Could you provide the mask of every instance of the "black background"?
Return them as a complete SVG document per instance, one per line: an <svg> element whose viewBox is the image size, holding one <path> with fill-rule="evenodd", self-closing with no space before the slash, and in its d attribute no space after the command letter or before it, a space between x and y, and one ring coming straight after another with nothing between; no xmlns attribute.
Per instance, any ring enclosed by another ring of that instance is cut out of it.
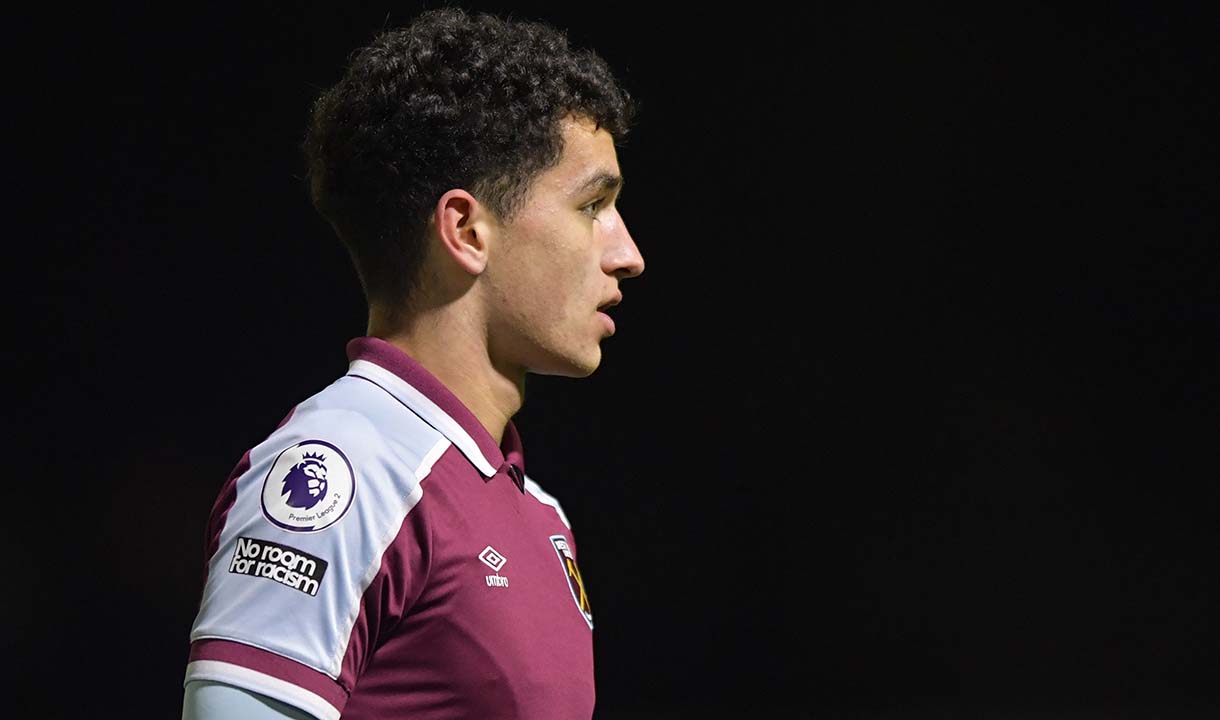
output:
<svg viewBox="0 0 1220 720"><path fill-rule="evenodd" d="M642 106L637 127L618 154L628 184L619 207L648 264L643 277L628 282L601 370L588 380L531 377L520 427L530 473L562 501L576 531L597 624L598 717L1203 717L1220 707L1217 555L1220 271L1216 17L1200 10L1112 6L1089 13L1038 6L965 10L890 4L835 10L512 4L513 17L546 20L604 56ZM4 646L18 717L175 717L201 578L203 525L219 486L245 449L259 442L293 405L345 372L344 342L365 332L364 303L344 250L308 203L299 144L310 102L378 28L405 24L421 6L403 3L304 9L268 3L229 7L47 8L33 23L12 22L19 43L8 73L12 255L11 403L4 604ZM471 2L463 7L507 14L507 6Z"/></svg>

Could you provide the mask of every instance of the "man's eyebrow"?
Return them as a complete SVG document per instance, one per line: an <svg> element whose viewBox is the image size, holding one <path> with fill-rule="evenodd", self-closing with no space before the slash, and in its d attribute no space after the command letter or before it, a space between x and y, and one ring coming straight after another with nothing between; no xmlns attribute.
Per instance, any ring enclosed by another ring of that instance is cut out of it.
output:
<svg viewBox="0 0 1220 720"><path fill-rule="evenodd" d="M577 195L583 195L596 189L600 191L617 190L621 193L624 183L624 178L620 175L615 174L608 171L602 170L595 173L578 188L576 192Z"/></svg>

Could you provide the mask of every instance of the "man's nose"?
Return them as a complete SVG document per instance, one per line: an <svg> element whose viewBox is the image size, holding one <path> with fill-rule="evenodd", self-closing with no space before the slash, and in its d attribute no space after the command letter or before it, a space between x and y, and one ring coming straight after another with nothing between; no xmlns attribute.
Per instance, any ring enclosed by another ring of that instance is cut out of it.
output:
<svg viewBox="0 0 1220 720"><path fill-rule="evenodd" d="M644 271L645 262L635 242L620 214L620 220L610 251L607 255L608 266L606 271L620 279L636 277Z"/></svg>

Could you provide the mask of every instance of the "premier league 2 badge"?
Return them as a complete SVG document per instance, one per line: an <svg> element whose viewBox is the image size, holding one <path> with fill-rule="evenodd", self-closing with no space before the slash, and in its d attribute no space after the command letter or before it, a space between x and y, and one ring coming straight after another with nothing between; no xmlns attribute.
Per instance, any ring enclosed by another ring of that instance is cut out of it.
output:
<svg viewBox="0 0 1220 720"><path fill-rule="evenodd" d="M296 532L318 532L338 522L350 507L356 491L356 480L350 462L336 446L320 440L308 440L283 450L275 459L264 481L262 492L262 511L268 521L285 530Z"/></svg>

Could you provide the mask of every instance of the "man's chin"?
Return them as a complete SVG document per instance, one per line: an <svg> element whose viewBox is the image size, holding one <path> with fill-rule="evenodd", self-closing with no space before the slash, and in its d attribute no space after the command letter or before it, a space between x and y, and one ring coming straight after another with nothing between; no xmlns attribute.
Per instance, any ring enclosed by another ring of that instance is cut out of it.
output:
<svg viewBox="0 0 1220 720"><path fill-rule="evenodd" d="M549 358L547 362L541 363L530 369L531 374L576 378L583 378L592 375L600 365L602 357L600 346L595 352L584 357L564 356L557 356Z"/></svg>

